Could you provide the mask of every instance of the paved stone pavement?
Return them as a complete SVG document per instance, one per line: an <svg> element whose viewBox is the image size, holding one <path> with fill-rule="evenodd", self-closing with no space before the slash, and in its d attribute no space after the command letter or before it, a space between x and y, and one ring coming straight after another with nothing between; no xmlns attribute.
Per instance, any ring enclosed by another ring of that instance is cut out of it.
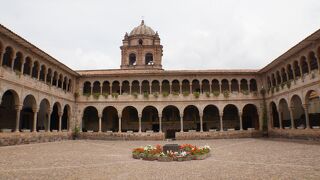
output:
<svg viewBox="0 0 320 180"><path fill-rule="evenodd" d="M172 143L189 143L199 145L209 144L213 149L212 156L205 160L181 162L153 162L131 159L131 151L133 148L150 144L155 145L169 143L164 141L98 141L88 140L66 141L13 146L0 147L0 179L131 179L129 180L139 179L230 179L320 179L320 144L308 141L293 141L269 139L220 139L216 140L201 140L175 141Z"/></svg>

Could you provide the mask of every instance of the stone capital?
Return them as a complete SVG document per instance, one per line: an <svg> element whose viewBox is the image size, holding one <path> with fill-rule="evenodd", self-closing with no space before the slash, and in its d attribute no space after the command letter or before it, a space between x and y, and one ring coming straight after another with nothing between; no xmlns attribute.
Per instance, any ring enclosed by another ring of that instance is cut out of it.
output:
<svg viewBox="0 0 320 180"><path fill-rule="evenodd" d="M18 104L20 105L15 105L15 110L21 110L23 106L24 105Z"/></svg>
<svg viewBox="0 0 320 180"><path fill-rule="evenodd" d="M36 113L38 112L38 108L32 108L32 110L35 114ZM50 113L50 110L49 111Z"/></svg>

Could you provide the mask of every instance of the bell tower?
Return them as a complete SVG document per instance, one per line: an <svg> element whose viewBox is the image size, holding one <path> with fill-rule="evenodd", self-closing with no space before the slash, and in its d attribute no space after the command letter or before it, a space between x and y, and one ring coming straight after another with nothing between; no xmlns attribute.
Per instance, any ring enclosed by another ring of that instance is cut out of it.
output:
<svg viewBox="0 0 320 180"><path fill-rule="evenodd" d="M162 70L162 51L163 47L160 43L160 39L158 33L153 31L151 28L145 25L144 20L142 20L140 25L134 28L130 33L131 34L126 33L123 40L123 45L120 47L121 51L121 69L153 69Z"/></svg>

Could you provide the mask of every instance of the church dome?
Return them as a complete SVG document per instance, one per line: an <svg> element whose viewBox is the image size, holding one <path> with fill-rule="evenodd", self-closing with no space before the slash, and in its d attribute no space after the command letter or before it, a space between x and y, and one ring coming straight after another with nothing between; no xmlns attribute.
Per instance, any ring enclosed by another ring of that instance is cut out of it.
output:
<svg viewBox="0 0 320 180"><path fill-rule="evenodd" d="M148 26L147 27L144 23L144 20L142 20L140 25L136 27L131 31L129 35L131 36L134 35L147 35L152 36L156 34L153 29Z"/></svg>

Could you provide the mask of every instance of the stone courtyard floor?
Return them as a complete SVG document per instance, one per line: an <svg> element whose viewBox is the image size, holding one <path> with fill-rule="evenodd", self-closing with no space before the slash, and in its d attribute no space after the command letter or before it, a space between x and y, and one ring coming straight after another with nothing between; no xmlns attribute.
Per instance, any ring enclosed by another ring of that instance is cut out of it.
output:
<svg viewBox="0 0 320 180"><path fill-rule="evenodd" d="M194 140L169 142L163 141L99 141L87 140L67 141L0 147L0 179L241 179L320 179L320 144L315 142L305 141L295 141L268 139L222 139L218 140ZM147 145L165 144L167 143L189 143L197 145L202 145L209 144L212 148L212 156L205 160L181 162L154 162L131 159L131 150L136 147Z"/></svg>

